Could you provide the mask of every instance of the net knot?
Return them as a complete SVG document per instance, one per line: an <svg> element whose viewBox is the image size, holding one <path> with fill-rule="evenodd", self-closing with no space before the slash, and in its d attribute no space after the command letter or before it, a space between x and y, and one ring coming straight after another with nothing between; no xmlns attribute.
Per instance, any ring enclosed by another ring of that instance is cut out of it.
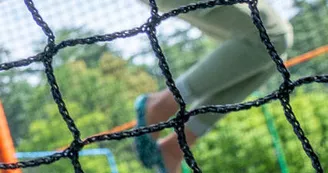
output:
<svg viewBox="0 0 328 173"><path fill-rule="evenodd" d="M147 23L149 27L153 27L153 28L159 25L161 21L161 16L158 14L152 14L151 17L148 18Z"/></svg>
<svg viewBox="0 0 328 173"><path fill-rule="evenodd" d="M288 95L293 91L295 87L294 83L290 80L287 80L285 81L281 84L279 89L280 95Z"/></svg>
<svg viewBox="0 0 328 173"><path fill-rule="evenodd" d="M56 43L51 42L47 44L44 49L44 56L45 60L51 59L57 52L58 50L55 44Z"/></svg>
<svg viewBox="0 0 328 173"><path fill-rule="evenodd" d="M175 126L177 127L182 125L180 124L183 124L189 121L190 117L190 114L185 111L180 110L177 114L176 117L177 118L174 118L175 123L176 121Z"/></svg>
<svg viewBox="0 0 328 173"><path fill-rule="evenodd" d="M73 158L76 157L76 156L80 150L84 147L83 141L79 139L78 140L74 140L71 144L70 146L65 153L69 158Z"/></svg>

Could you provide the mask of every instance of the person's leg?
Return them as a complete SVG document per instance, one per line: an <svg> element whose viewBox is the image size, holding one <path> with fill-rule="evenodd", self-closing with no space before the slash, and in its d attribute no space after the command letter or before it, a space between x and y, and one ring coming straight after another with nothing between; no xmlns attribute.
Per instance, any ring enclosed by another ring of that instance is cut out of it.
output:
<svg viewBox="0 0 328 173"><path fill-rule="evenodd" d="M171 134L163 138L159 139L158 143L164 160L165 165L169 173L178 173L181 169L181 162L183 158L183 154L177 141L177 134L175 133L171 133ZM198 137L193 134L188 128L185 128L185 133L187 142L189 146L193 146L196 141Z"/></svg>
<svg viewBox="0 0 328 173"><path fill-rule="evenodd" d="M234 85L198 102L192 109L204 105L235 103L241 102L243 100L266 81L270 78L274 71L274 67L271 66L255 75L245 79ZM221 114L209 113L206 114L198 115L190 119L185 128L185 132L188 145L191 146L202 136L221 118L225 116ZM180 164L183 158L183 154L177 141L177 133L171 133L171 134L159 140L159 144L162 155L167 169L169 173L176 173L180 168Z"/></svg>
<svg viewBox="0 0 328 173"><path fill-rule="evenodd" d="M164 90L154 93L149 94L146 104L146 124L150 125L165 121L166 121L173 115L178 111L178 105L176 101L175 102L174 97L172 94L168 89L164 89ZM149 134L151 135L153 139L157 139L159 136L159 132Z"/></svg>
<svg viewBox="0 0 328 173"><path fill-rule="evenodd" d="M177 85L181 92L186 102L198 106L206 104L227 104L239 102L241 101L255 90L266 81L268 77L263 79L253 81L247 80L257 74L262 73L270 68L275 69L275 65L261 42L255 38L245 38L243 39L239 39L227 41L223 45L207 58L197 64L189 70L177 80ZM217 114L213 114L213 115L193 117L187 123L187 127L197 136L202 136L221 116ZM285 52L287 45L285 43L287 36L281 35L271 38L278 52ZM219 99L212 100L213 95L217 96L220 95ZM240 83L245 83L245 87L241 86ZM286 59L286 54L284 54L283 59ZM274 73L270 70L270 74ZM251 84L246 84L248 82ZM237 86L241 88L236 88Z"/></svg>
<svg viewBox="0 0 328 173"><path fill-rule="evenodd" d="M203 61L197 64L203 64L195 66L182 76L193 74L195 80L187 83L192 83L190 88L195 88L195 91L187 92L189 84L185 84L181 81L179 87L187 102L191 102L203 95L212 93L227 87L235 82L241 80L249 75L255 74L258 67L265 66L269 63L270 57L266 55L260 58L260 55L266 54L266 50L261 42L256 29L251 20L250 16L250 12L246 4L239 4L231 6L218 6L214 8L206 9L202 9L179 16L180 17L207 34L218 40L226 39L230 37L240 38L241 44L244 50L240 52L238 46L233 44L239 40L231 40L225 43L216 50ZM283 53L286 47L290 47L292 43L292 33L289 23L282 20L269 6L265 1L258 1L258 7L269 35L273 36L271 41L276 42L276 46L279 53ZM150 116L146 118L147 124L152 124L166 120L176 112L178 108L170 92L167 89L158 93L151 94L147 102L148 107L147 112ZM195 2L199 2L199 0L156 0L157 4L161 10L166 11L177 7ZM216 74L216 78L218 82L208 82L207 75ZM282 35L287 32L286 36L282 42L280 37L275 38L278 34ZM250 51L248 54L253 56L242 57L244 51ZM256 43L247 47L248 42L253 42L256 39ZM243 59L248 58L248 61L241 63L237 63ZM157 139L159 133L153 133L152 136ZM188 98L191 92L194 92L193 98ZM149 0L141 0L140 2L149 3ZM251 41L247 41L245 38L252 38ZM227 54L230 58L222 58ZM227 79L232 76L234 80ZM224 51L227 47L229 51ZM230 74L226 75L225 71ZM234 67L231 65L239 65ZM211 91L213 87L215 91ZM219 54L216 52L222 52ZM199 74L197 70L201 72ZM215 66L210 68L210 66Z"/></svg>
<svg viewBox="0 0 328 173"><path fill-rule="evenodd" d="M274 64L265 47L255 32L250 38L232 39L225 42L206 58L197 63L183 74L176 80L176 84L182 95L187 103L192 103L200 99L205 98L213 94L230 87L251 76L252 76ZM287 47L285 35L280 35L270 38L279 53L284 53Z"/></svg>
<svg viewBox="0 0 328 173"><path fill-rule="evenodd" d="M203 105L216 104L225 104L241 102L246 97L254 91L268 79L272 75L275 68L263 45L257 40L247 39L243 39L230 40L226 42L210 55L190 69L177 80L177 87L181 92L184 99L189 103L194 103L193 108ZM178 110L178 106L169 90L164 90L149 97L148 104L149 111L146 115L149 123L156 123L167 120ZM218 114L208 114L192 117L186 126L186 136L190 147L200 137L206 133L222 116ZM173 133L166 137L159 142L160 149L163 156L164 162L167 168L172 171L179 167L182 156L177 140L177 134ZM285 38L283 35L272 39L278 50L284 52L285 48ZM157 139L158 135L153 135L153 139Z"/></svg>
<svg viewBox="0 0 328 173"><path fill-rule="evenodd" d="M205 104L218 104L223 100L222 104L241 101L266 80L260 81L255 85L251 85L250 90L244 89L247 83L254 83L251 79L259 73L263 72L274 65L261 42L257 32L250 19L248 12L241 12L246 9L237 7L221 7L214 10L208 10L203 13L190 13L183 16L190 16L190 20L185 19L208 34L221 39L219 35L222 33L222 26L233 26L232 30L237 33L235 38L225 42L216 50L213 53L190 69L177 80L177 85L187 103L193 103L197 106ZM152 124L167 120L178 110L178 106L174 100L172 94L167 89L158 93L150 94L147 102L146 117L147 125ZM276 18L279 22L279 17L270 14L270 8L264 9L260 9L264 17L265 23L271 26L275 26L267 31L279 53L285 52L286 48L290 46L291 42L289 39L293 35L284 29L283 24L276 30L277 22L271 20ZM222 115L214 114L208 114L191 118L186 127L186 134L189 145L193 145L197 138L205 134L211 127ZM171 134L158 142L163 155L165 165L171 171L177 168L182 158L182 154L180 151L175 133ZM234 23L226 24L232 14L237 21L233 20ZM229 90L238 87L241 92L226 92ZM152 133L153 140L158 138L158 133ZM245 26L238 26L243 24L244 19L248 21ZM224 12L233 12L229 15L225 15ZM246 82L244 86L239 86L243 81ZM163 6L165 2L170 2L162 0ZM224 94L227 94L226 99L224 99ZM212 98L215 94L216 97ZM229 100L230 98L235 100Z"/></svg>
<svg viewBox="0 0 328 173"><path fill-rule="evenodd" d="M220 91L230 87L268 67L274 65L264 46L258 37L254 34L253 38L236 39L227 41L220 46L208 56L197 63L177 79L176 84L186 102L191 104L195 101L200 100ZM150 94L147 101L146 118L147 124L154 124L159 122L168 120L171 116L175 114L178 109L178 105L175 101L173 96L169 90L167 89L156 93ZM286 49L286 35L281 35L271 38L278 52L284 52ZM159 133L152 133L152 138L157 139Z"/></svg>

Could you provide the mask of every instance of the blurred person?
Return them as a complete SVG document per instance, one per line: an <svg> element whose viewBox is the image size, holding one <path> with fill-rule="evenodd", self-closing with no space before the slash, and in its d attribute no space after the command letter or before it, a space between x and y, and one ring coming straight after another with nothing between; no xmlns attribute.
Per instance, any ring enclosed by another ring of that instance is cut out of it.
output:
<svg viewBox="0 0 328 173"><path fill-rule="evenodd" d="M237 5L219 6L207 9L201 9L185 14L178 15L180 18L197 28L211 38L220 42L215 50L202 59L176 79L176 85L186 103L190 105L191 109L206 105L228 104L241 102L269 79L275 71L276 68L259 36L259 33L252 21L248 4L235 4ZM183 154L177 141L177 134L173 132L165 137L159 140L159 132L143 135L135 138L135 145L137 154L143 165L147 168L157 167L159 173L176 173L180 171L181 162L183 158ZM158 123L167 120L177 112L179 107L172 94L168 89L164 89L155 93L150 93L139 96L135 103L137 118L137 127L145 126ZM283 20L264 0L259 0L258 7L263 23L272 42L282 59L287 59L286 50L292 46L293 42L293 33L291 25L288 21ZM191 146L200 138L206 134L217 121L225 116L224 114L209 113L191 117L185 127L185 132L188 145ZM195 0L156 0L157 4L160 10L168 10L199 1ZM148 0L140 0L148 4Z"/></svg>

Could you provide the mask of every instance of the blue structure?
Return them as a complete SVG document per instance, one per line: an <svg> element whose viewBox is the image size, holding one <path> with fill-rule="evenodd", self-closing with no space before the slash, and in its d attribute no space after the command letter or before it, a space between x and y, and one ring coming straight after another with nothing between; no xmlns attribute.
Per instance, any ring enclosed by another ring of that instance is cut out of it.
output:
<svg viewBox="0 0 328 173"><path fill-rule="evenodd" d="M97 149L86 149L79 152L79 156L83 156L98 155L105 155L107 158L108 163L110 167L111 173L118 173L118 171L114 156L110 150L111 149L103 148L99 148ZM25 158L34 158L47 156L56 153L56 151L42 151L38 152L18 152L17 151L16 156L18 159Z"/></svg>

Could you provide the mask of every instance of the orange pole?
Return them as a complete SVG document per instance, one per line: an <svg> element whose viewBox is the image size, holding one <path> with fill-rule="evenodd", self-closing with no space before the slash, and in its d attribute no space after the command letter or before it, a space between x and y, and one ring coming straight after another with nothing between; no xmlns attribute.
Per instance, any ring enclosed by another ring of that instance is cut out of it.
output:
<svg viewBox="0 0 328 173"><path fill-rule="evenodd" d="M119 126L117 126L109 130L99 133L95 135L92 136L96 136L104 134L114 133L118 132L132 128L136 125L136 120L133 120L129 122L121 125Z"/></svg>
<svg viewBox="0 0 328 173"><path fill-rule="evenodd" d="M9 127L7 121L3 107L0 100L0 162L5 163L14 163L18 161L16 157L15 156L15 150ZM1 170L1 173L22 173L20 169L15 169L13 170Z"/></svg>
<svg viewBox="0 0 328 173"><path fill-rule="evenodd" d="M328 45L324 45L326 46L322 46L318 48L296 57L292 58L284 63L286 67L291 67L301 63L309 60L325 53L328 53Z"/></svg>
<svg viewBox="0 0 328 173"><path fill-rule="evenodd" d="M132 120L132 121L125 123L121 125L115 127L109 130L99 133L95 134L91 136L89 136L89 137L101 135L105 134L109 134L118 132L133 128L134 127L136 126L136 120ZM62 151L66 149L68 146L64 147L62 147L56 150L61 151Z"/></svg>

